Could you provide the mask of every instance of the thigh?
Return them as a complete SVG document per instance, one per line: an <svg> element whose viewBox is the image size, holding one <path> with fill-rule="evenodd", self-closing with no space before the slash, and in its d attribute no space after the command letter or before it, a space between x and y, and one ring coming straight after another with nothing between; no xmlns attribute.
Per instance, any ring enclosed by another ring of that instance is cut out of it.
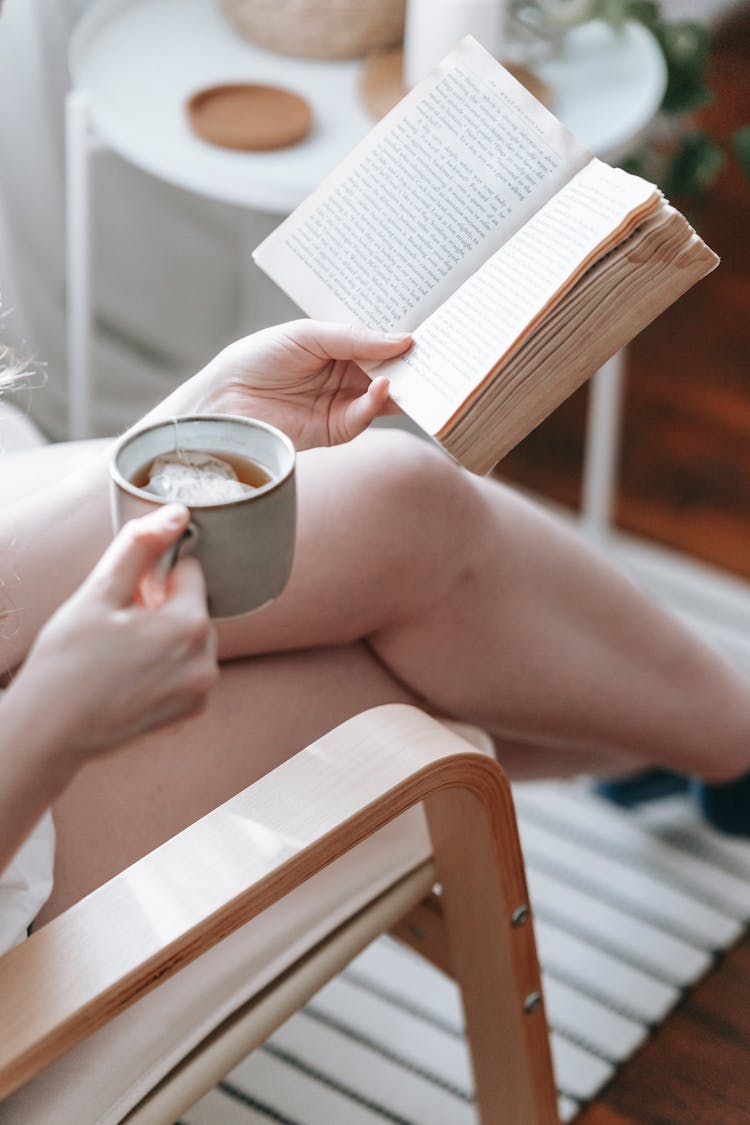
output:
<svg viewBox="0 0 750 1125"><path fill-rule="evenodd" d="M220 651L225 658L288 649L354 642L396 622L420 619L448 594L464 557L458 526L473 490L467 474L457 470L447 457L430 443L401 431L378 429L340 446L307 450L299 454L297 467L298 521L294 561L288 586L274 603L257 613L219 624Z"/></svg>
<svg viewBox="0 0 750 1125"><path fill-rule="evenodd" d="M65 476L101 455L111 444L111 439L93 439L82 441L60 442L5 454L0 457L0 508L59 482Z"/></svg>
<svg viewBox="0 0 750 1125"><path fill-rule="evenodd" d="M144 738L82 770L53 810L57 832L54 893L36 921L43 923L347 718L376 705L392 702L414 702L414 698L389 675L363 644L291 653L238 661L224 665L219 683L204 714Z"/></svg>

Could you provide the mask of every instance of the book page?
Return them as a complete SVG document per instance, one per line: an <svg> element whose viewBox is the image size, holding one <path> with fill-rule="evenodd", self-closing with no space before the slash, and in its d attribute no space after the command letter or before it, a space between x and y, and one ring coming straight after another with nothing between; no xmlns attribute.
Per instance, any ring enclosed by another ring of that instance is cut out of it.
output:
<svg viewBox="0 0 750 1125"><path fill-rule="evenodd" d="M591 158L581 144L477 42L468 36L430 75L399 103L306 202L255 250L254 259L309 315L322 319L338 319L388 331L413 330Z"/></svg>
<svg viewBox="0 0 750 1125"><path fill-rule="evenodd" d="M605 254L555 306L509 360L498 379L490 381L447 434L445 447L461 463L479 474L489 471L508 451L605 362L692 285L718 265L718 259L674 208L663 202L611 253Z"/></svg>
<svg viewBox="0 0 750 1125"><path fill-rule="evenodd" d="M392 397L426 432L439 435L453 416L483 385L502 361L528 334L554 301L567 291L593 260L605 253L662 201L660 191L645 181L594 159L539 211L464 284L414 332L415 345L405 357L377 365L377 373L390 376Z"/></svg>

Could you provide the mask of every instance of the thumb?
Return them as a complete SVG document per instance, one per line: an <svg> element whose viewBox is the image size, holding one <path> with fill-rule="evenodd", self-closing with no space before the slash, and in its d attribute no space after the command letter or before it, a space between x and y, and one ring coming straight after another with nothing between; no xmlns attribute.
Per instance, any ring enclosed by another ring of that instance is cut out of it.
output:
<svg viewBox="0 0 750 1125"><path fill-rule="evenodd" d="M205 611L207 598L204 574L199 563L195 558L186 557L178 560L171 574L168 594L168 598L172 607L180 612L184 610L186 614L197 607Z"/></svg>
<svg viewBox="0 0 750 1125"><path fill-rule="evenodd" d="M379 376L371 382L365 393L357 397L347 404L344 416L344 427L340 440L348 441L362 433L371 423L375 419L388 411L390 382L385 376Z"/></svg>
<svg viewBox="0 0 750 1125"><path fill-rule="evenodd" d="M154 566L160 556L175 543L188 526L190 515L188 508L180 504L167 504L144 516L133 520L125 524L92 571L91 579L104 589L109 600L115 604L124 607L133 602L141 580Z"/></svg>

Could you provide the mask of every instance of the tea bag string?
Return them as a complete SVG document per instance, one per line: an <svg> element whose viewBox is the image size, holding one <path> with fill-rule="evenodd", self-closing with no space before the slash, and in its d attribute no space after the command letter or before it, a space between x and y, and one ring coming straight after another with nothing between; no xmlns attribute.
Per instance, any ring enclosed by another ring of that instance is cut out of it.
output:
<svg viewBox="0 0 750 1125"><path fill-rule="evenodd" d="M181 461L185 461L184 452L185 452L180 446L178 438L178 419L173 416L170 420L172 424L174 448L173 451Z"/></svg>

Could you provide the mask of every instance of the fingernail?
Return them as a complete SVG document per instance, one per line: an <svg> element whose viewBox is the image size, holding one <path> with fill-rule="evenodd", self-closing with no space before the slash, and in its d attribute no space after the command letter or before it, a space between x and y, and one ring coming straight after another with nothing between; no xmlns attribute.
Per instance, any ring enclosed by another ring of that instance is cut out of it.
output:
<svg viewBox="0 0 750 1125"><path fill-rule="evenodd" d="M182 524L189 515L189 511L185 505L175 503L171 503L162 508L162 518L165 523L170 526L178 526Z"/></svg>
<svg viewBox="0 0 750 1125"><path fill-rule="evenodd" d="M404 342L411 339L411 333L405 332L400 333L385 333L385 340L396 342Z"/></svg>

